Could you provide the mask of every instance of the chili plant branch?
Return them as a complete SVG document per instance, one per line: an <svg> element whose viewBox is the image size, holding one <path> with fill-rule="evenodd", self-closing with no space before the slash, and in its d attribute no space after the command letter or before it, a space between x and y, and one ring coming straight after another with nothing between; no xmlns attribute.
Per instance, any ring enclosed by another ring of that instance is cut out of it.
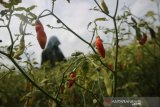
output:
<svg viewBox="0 0 160 107"><path fill-rule="evenodd" d="M40 87L31 79L30 78L23 70L12 57L5 53L1 51L0 52L1 54L9 58L12 62L18 69L23 75L26 79L27 79L38 89L43 93L49 98L53 100L54 102L55 100L55 104L56 103L58 107L61 107L60 101L59 101L55 98L50 95L44 90Z"/></svg>
<svg viewBox="0 0 160 107"><path fill-rule="evenodd" d="M94 23L95 24L95 28L94 28L92 37L90 43L91 45L92 43L97 29L97 25L98 24Z"/></svg>
<svg viewBox="0 0 160 107"><path fill-rule="evenodd" d="M9 26L10 26L11 19L12 17L12 13L13 13L11 9L9 10L11 11L9 15L9 20L7 26L6 26L8 30L10 36L11 42L10 53L10 57L12 54L12 52L14 43L12 34Z"/></svg>
<svg viewBox="0 0 160 107"><path fill-rule="evenodd" d="M117 0L115 13L113 19L115 29L116 37L116 45L115 58L115 62L113 76L113 92L112 96L115 97L116 95L117 79L117 71L118 57L118 41L119 43L118 36L118 32L116 20L117 11L118 11L119 0Z"/></svg>
<svg viewBox="0 0 160 107"><path fill-rule="evenodd" d="M38 18L41 18L51 15L49 12L48 14L38 16L40 17Z"/></svg>
<svg viewBox="0 0 160 107"><path fill-rule="evenodd" d="M7 25L1 26L0 27L6 27L9 33L11 41L10 50L10 55L11 57L12 53L14 43L12 34L9 26L10 26L11 19L13 11L10 9L9 20Z"/></svg>
<svg viewBox="0 0 160 107"><path fill-rule="evenodd" d="M10 36L11 41L10 50L10 55L11 57L12 53L14 43L12 34L9 26L7 26L8 31Z"/></svg>
<svg viewBox="0 0 160 107"><path fill-rule="evenodd" d="M116 4L116 8L114 16L115 19L116 17L118 9L119 1L119 0L117 0Z"/></svg>
<svg viewBox="0 0 160 107"><path fill-rule="evenodd" d="M106 15L112 19L114 24L116 36L116 48L115 55L116 53L115 58L115 62L113 76L113 84L112 88L113 86L113 91L112 96L116 96L116 92L117 82L116 74L117 76L117 69L118 55L118 41L119 43L118 38L118 30L116 20L117 11L118 11L119 0L117 0L116 4L116 8L115 11L114 16L110 16L110 15L105 13L102 8L101 8L96 0L94 0L97 5L105 15Z"/></svg>
<svg viewBox="0 0 160 107"><path fill-rule="evenodd" d="M5 25L1 26L0 25L0 29L2 27L8 27Z"/></svg>
<svg viewBox="0 0 160 107"><path fill-rule="evenodd" d="M56 0L52 0L52 13L54 9L54 4Z"/></svg>

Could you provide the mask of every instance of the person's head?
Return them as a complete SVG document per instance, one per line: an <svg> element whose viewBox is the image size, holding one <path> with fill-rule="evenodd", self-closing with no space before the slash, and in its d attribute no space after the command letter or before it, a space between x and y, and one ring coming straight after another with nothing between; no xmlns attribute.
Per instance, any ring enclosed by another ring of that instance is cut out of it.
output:
<svg viewBox="0 0 160 107"><path fill-rule="evenodd" d="M53 66L55 66L55 62L64 61L65 59L65 58L62 52L58 46L60 45L60 42L56 36L52 36L51 38L50 36L48 43L46 47L42 52L42 56L41 65L44 63L49 61L49 63Z"/></svg>

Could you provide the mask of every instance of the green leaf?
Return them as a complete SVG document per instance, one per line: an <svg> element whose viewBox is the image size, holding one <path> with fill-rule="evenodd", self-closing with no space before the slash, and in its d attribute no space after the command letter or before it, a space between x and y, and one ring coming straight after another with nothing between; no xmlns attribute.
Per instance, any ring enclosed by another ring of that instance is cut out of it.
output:
<svg viewBox="0 0 160 107"><path fill-rule="evenodd" d="M6 3L2 5L6 8L10 8L14 5L10 3Z"/></svg>
<svg viewBox="0 0 160 107"><path fill-rule="evenodd" d="M101 7L104 12L104 13L109 14L108 8L104 0L101 0L101 4L100 2Z"/></svg>
<svg viewBox="0 0 160 107"><path fill-rule="evenodd" d="M108 74L105 70L101 70L104 81L106 89L106 92L108 96L111 96L112 92L112 86L110 78L109 80L109 75Z"/></svg>
<svg viewBox="0 0 160 107"><path fill-rule="evenodd" d="M34 9L34 8L38 6L35 5L33 5L29 7L28 6L27 10L30 11Z"/></svg>
<svg viewBox="0 0 160 107"><path fill-rule="evenodd" d="M49 80L50 79L45 79L47 78L43 79L40 83L43 83L41 84L48 82Z"/></svg>
<svg viewBox="0 0 160 107"><path fill-rule="evenodd" d="M98 81L98 76L99 78L98 73L91 73L86 76L90 75L89 76L89 78L94 81Z"/></svg>
<svg viewBox="0 0 160 107"><path fill-rule="evenodd" d="M117 20L119 21L123 18L121 16L117 16L116 19Z"/></svg>
<svg viewBox="0 0 160 107"><path fill-rule="evenodd" d="M11 2L13 5L17 5L23 1L21 0L13 0Z"/></svg>
<svg viewBox="0 0 160 107"><path fill-rule="evenodd" d="M93 22L89 22L87 26L87 30L89 28L92 23Z"/></svg>
<svg viewBox="0 0 160 107"><path fill-rule="evenodd" d="M29 12L28 16L29 14L33 19L37 19L37 17L34 13L30 12Z"/></svg>
<svg viewBox="0 0 160 107"><path fill-rule="evenodd" d="M11 11L9 10L2 10L0 13L2 17L8 13L9 12Z"/></svg>
<svg viewBox="0 0 160 107"><path fill-rule="evenodd" d="M28 19L28 17L22 14L13 14L21 20L28 24L31 24Z"/></svg>
<svg viewBox="0 0 160 107"><path fill-rule="evenodd" d="M7 2L6 2L3 0L1 0L0 3L6 8L10 8L14 5L19 5L17 4L21 3L21 0L10 0Z"/></svg>
<svg viewBox="0 0 160 107"><path fill-rule="evenodd" d="M28 61L23 61L23 63L30 64L30 62Z"/></svg>
<svg viewBox="0 0 160 107"><path fill-rule="evenodd" d="M21 35L24 35L25 33L23 30L23 26L24 26L23 22L21 22L19 27L19 31Z"/></svg>
<svg viewBox="0 0 160 107"><path fill-rule="evenodd" d="M136 25L139 27L145 27L147 24L145 22L141 21Z"/></svg>
<svg viewBox="0 0 160 107"><path fill-rule="evenodd" d="M26 98L32 97L32 93L30 92L28 93L19 100L22 101L26 100Z"/></svg>
<svg viewBox="0 0 160 107"><path fill-rule="evenodd" d="M17 8L13 9L16 11L27 11L27 9L23 7L19 7Z"/></svg>
<svg viewBox="0 0 160 107"><path fill-rule="evenodd" d="M77 51L77 52L71 54L71 56L78 56L84 53L82 52Z"/></svg>
<svg viewBox="0 0 160 107"><path fill-rule="evenodd" d="M155 15L156 14L152 11L148 11L145 15L147 17L151 17Z"/></svg>
<svg viewBox="0 0 160 107"><path fill-rule="evenodd" d="M39 63L37 61L33 61L33 65L34 63L35 65Z"/></svg>
<svg viewBox="0 0 160 107"><path fill-rule="evenodd" d="M140 28L137 28L136 31L136 36L137 40L140 40L142 36L140 32Z"/></svg>
<svg viewBox="0 0 160 107"><path fill-rule="evenodd" d="M132 16L131 19L134 23L135 24L137 25L137 22L136 21Z"/></svg>
<svg viewBox="0 0 160 107"><path fill-rule="evenodd" d="M108 20L104 17L100 18L96 18L94 21L94 22L99 21L106 21Z"/></svg>
<svg viewBox="0 0 160 107"><path fill-rule="evenodd" d="M130 11L125 11L125 15L128 16L132 15Z"/></svg>

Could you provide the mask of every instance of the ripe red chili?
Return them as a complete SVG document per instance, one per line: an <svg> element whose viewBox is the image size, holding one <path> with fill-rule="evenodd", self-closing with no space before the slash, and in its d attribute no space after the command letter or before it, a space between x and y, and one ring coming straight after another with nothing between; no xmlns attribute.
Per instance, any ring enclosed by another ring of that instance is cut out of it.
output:
<svg viewBox="0 0 160 107"><path fill-rule="evenodd" d="M147 39L147 35L146 36L145 32L139 41L139 44L142 45L144 45L146 43Z"/></svg>
<svg viewBox="0 0 160 107"><path fill-rule="evenodd" d="M75 81L76 80L68 80L67 83L67 87L70 88L72 87Z"/></svg>
<svg viewBox="0 0 160 107"><path fill-rule="evenodd" d="M44 49L47 41L46 33L43 31L39 31L37 34L37 39L42 49Z"/></svg>
<svg viewBox="0 0 160 107"><path fill-rule="evenodd" d="M95 44L98 51L100 55L104 58L105 56L105 48L104 50L103 42L99 36L97 36L96 39Z"/></svg>
<svg viewBox="0 0 160 107"><path fill-rule="evenodd" d="M47 41L47 37L45 32L43 26L39 20L37 20L35 24L35 28L37 33L37 39L42 49L44 49Z"/></svg>
<svg viewBox="0 0 160 107"><path fill-rule="evenodd" d="M75 78L76 76L76 72L71 72L69 75L70 78Z"/></svg>

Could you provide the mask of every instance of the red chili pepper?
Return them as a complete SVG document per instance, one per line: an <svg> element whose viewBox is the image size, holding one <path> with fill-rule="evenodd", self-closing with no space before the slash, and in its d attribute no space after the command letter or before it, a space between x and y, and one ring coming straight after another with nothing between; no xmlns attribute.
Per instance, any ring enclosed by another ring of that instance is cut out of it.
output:
<svg viewBox="0 0 160 107"><path fill-rule="evenodd" d="M69 75L70 78L75 78L76 76L76 72L71 72Z"/></svg>
<svg viewBox="0 0 160 107"><path fill-rule="evenodd" d="M43 31L39 31L37 34L37 39L42 49L44 49L47 41L46 33Z"/></svg>
<svg viewBox="0 0 160 107"><path fill-rule="evenodd" d="M146 43L147 39L147 35L146 36L145 32L139 41L139 44L142 45L144 45Z"/></svg>
<svg viewBox="0 0 160 107"><path fill-rule="evenodd" d="M43 26L39 20L37 20L35 24L35 28L37 33L37 39L42 49L44 49L47 41L47 37L45 32Z"/></svg>
<svg viewBox="0 0 160 107"><path fill-rule="evenodd" d="M98 51L100 55L104 58L105 56L105 50L103 44L103 42L99 36L98 37L97 35L95 44Z"/></svg>
<svg viewBox="0 0 160 107"><path fill-rule="evenodd" d="M73 80L68 80L67 83L67 87L70 88L72 87L75 81Z"/></svg>

